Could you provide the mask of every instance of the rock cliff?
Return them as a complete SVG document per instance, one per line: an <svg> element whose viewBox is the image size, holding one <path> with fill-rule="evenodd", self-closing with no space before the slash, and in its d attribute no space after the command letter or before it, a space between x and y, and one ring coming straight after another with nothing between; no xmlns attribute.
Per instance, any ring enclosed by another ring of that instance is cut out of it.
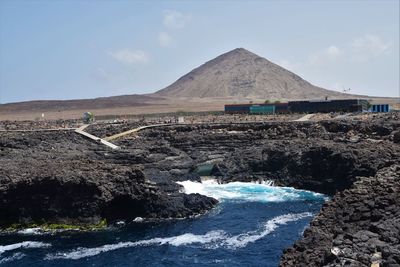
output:
<svg viewBox="0 0 400 267"><path fill-rule="evenodd" d="M72 131L52 132L0 132L0 225L5 226L15 223L23 224L56 222L76 224L93 224L105 219L110 222L120 220L131 220L137 217L156 218L181 218L203 213L215 205L217 200L196 194L186 195L179 192L181 188L176 182L182 180L201 180L196 168L205 164L212 164L212 174L224 182L265 179L272 180L275 184L320 192L332 196L298 242L293 247L286 250L281 261L281 266L341 266L345 264L360 266L369 264L374 253L387 266L400 263L399 242L399 184L400 146L398 142L398 133L400 129L400 117L397 112L365 119L330 120L317 122L216 123L170 126L144 130L137 136L132 135L115 141L121 150L111 150L83 138ZM101 129L94 127L92 131L105 136L115 129Z"/></svg>

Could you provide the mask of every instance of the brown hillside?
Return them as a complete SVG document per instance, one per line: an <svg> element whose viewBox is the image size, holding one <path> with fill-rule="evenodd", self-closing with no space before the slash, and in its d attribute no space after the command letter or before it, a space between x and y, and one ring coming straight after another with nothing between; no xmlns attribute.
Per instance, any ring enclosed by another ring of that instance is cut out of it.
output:
<svg viewBox="0 0 400 267"><path fill-rule="evenodd" d="M257 55L242 48L238 48L221 55L209 61L185 75L169 86L155 93L155 95L169 97L186 97L190 98L197 97L203 98L212 97L245 97L271 99L308 99L323 98L326 96L337 98L350 97L348 95L314 86L297 75Z"/></svg>
<svg viewBox="0 0 400 267"><path fill-rule="evenodd" d="M164 99L159 97L153 97L145 95L123 95L121 96L103 97L91 99L62 100L40 100L20 102L4 104L0 105L0 112L6 110L10 112L13 111L29 110L32 111L61 111L81 109L85 109L89 110L94 109L100 109L112 107L122 107L145 106Z"/></svg>

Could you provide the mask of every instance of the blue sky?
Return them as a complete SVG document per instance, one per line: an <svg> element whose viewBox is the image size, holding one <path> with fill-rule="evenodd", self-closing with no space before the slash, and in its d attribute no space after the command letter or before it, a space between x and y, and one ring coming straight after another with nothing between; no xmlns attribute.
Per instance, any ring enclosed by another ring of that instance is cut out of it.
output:
<svg viewBox="0 0 400 267"><path fill-rule="evenodd" d="M194 68L223 53L238 47L243 47L298 74L315 85L340 91L350 88L352 93L385 96L399 96L399 0L365 1L166 1L69 1L1 0L0 5L0 103L39 99L70 99L141 93L150 93L165 87Z"/></svg>

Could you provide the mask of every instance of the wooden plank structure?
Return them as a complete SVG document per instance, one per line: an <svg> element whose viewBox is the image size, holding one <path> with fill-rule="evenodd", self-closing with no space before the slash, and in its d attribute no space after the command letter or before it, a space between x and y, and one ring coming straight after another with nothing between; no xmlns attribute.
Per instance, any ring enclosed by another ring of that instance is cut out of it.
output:
<svg viewBox="0 0 400 267"><path fill-rule="evenodd" d="M296 120L293 120L299 122L307 121L316 114L308 114Z"/></svg>
<svg viewBox="0 0 400 267"><path fill-rule="evenodd" d="M84 131L85 128L89 126L87 124L82 126L81 127L76 129L75 132L84 136L90 139L100 143L109 147L113 149L119 149L120 147L107 141L107 140L97 137L91 134Z"/></svg>
<svg viewBox="0 0 400 267"><path fill-rule="evenodd" d="M159 127L164 126L179 125L183 125L178 123L179 124L158 124L142 126L136 128L123 132L107 137L104 138L104 140L110 141L130 134L135 134L140 131L144 129Z"/></svg>

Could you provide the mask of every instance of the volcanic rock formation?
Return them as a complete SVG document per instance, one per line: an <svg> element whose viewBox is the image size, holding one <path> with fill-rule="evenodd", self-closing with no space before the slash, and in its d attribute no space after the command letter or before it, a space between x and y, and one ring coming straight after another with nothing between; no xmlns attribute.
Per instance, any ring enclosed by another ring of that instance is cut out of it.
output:
<svg viewBox="0 0 400 267"><path fill-rule="evenodd" d="M218 202L214 199L196 194L186 195L175 190L167 192L162 188L149 182L146 178L140 163L144 161L134 153L115 152L81 137L73 131L55 132L16 132L0 133L0 227L15 224L23 225L57 223L77 225L92 225L97 224L103 219L112 222L118 220L132 220L137 217L154 218L181 218L199 214L209 209Z"/></svg>
<svg viewBox="0 0 400 267"><path fill-rule="evenodd" d="M332 120L316 122L274 122L173 125L143 130L138 136L128 136L114 141L122 149L112 150L86 140L72 131L54 132L0 132L0 225L55 222L84 224L97 222L104 218L110 221L131 220L136 217L157 218L181 218L205 212L216 204L216 200L196 194L186 195L179 192L181 188L175 181L188 180L199 181L198 165L213 164L212 174L224 182L257 180L261 178L273 180L275 184L322 192L334 197L323 208L299 242L285 252L281 262L282 266L341 266L349 262L355 266L369 265L372 254L378 253L385 265L400 264L399 232L400 146L397 139L400 128L400 114L390 113L371 117L367 120ZM115 127L101 129L101 125L93 125L88 131L104 136L114 131Z"/></svg>
<svg viewBox="0 0 400 267"><path fill-rule="evenodd" d="M321 212L311 223L311 227L305 230L303 239L296 242L294 246L286 250L281 260L281 266L308 266L330 266L371 266L372 261L381 262L383 266L399 266L400 260L400 212L399 208L400 202L400 165L394 165L379 170L374 177L360 177L352 187L339 193L330 201L324 204Z"/></svg>
<svg viewBox="0 0 400 267"><path fill-rule="evenodd" d="M156 96L177 97L199 97L203 98L210 97L255 97L267 99L311 99L329 97L348 97L348 95L314 86L297 75L249 51L242 48L238 48L221 55L209 61L185 75L169 86L155 93Z"/></svg>

